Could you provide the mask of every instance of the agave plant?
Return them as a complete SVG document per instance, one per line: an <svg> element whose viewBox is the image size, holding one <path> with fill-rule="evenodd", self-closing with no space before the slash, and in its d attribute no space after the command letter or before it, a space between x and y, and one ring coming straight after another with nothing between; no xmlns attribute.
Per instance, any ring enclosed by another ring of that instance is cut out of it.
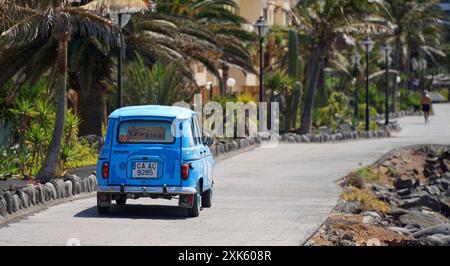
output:
<svg viewBox="0 0 450 266"><path fill-rule="evenodd" d="M40 161L38 160L42 158L44 151L44 144L46 143L47 137L45 130L40 124L35 124L25 130L26 143L30 145L31 155L31 161L29 169L29 175L30 177L36 174L33 170L39 168Z"/></svg>
<svg viewBox="0 0 450 266"><path fill-rule="evenodd" d="M56 166L61 144L61 139L63 134L66 106L66 79L68 59L68 45L75 36L94 36L108 43L116 44L122 37L120 30L115 26L113 22L94 12L78 7L71 7L68 1L23 1L1 0L0 5L0 17L2 34L0 36L0 42L7 50L16 51L18 47L34 47L25 58L26 61L9 67L5 79L9 79L12 75L25 68L27 60L33 62L33 56L40 57L43 49L54 49L55 42L57 49L56 63L53 67L53 77L55 81L57 103L55 125L51 142L48 149L47 154L38 175L41 181L46 181L55 176ZM27 71L32 72L31 64ZM22 56L27 52L22 50Z"/></svg>

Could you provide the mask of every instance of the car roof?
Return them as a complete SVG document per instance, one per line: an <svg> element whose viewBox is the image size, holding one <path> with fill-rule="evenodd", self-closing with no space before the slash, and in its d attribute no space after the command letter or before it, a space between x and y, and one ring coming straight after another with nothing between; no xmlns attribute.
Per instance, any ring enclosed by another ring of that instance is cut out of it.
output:
<svg viewBox="0 0 450 266"><path fill-rule="evenodd" d="M161 117L165 117L177 119L190 119L194 113L192 110L183 107L171 106L147 105L143 106L133 106L121 108L116 110L110 114L109 118L116 119L120 117L133 117L146 116Z"/></svg>

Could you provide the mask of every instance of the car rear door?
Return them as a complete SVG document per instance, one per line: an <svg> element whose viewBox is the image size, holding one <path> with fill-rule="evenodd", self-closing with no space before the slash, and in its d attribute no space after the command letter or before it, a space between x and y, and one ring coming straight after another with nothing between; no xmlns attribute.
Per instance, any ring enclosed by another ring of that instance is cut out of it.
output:
<svg viewBox="0 0 450 266"><path fill-rule="evenodd" d="M137 118L128 118L120 119L116 125L111 154L110 172L109 185L142 186L160 186L164 185L173 186L177 186L181 185L181 141L176 133L179 126L179 122L170 118L155 117Z"/></svg>

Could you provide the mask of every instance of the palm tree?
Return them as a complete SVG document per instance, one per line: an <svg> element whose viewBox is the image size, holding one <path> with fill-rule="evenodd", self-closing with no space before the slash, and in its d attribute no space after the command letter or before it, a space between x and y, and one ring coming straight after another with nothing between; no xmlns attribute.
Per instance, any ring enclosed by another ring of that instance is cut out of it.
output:
<svg viewBox="0 0 450 266"><path fill-rule="evenodd" d="M158 13L144 14L137 14L132 17L131 21L123 30L127 49L125 54L128 61L139 61L137 54L141 56L145 63L150 67L161 59L168 59L172 61L183 61L181 72L188 81L196 87L193 70L189 67L192 62L199 62L206 66L208 70L214 74L221 80L219 69L224 64L239 66L245 71L254 72L252 61L244 42L246 40L251 40L254 36L241 29L239 25L243 19L222 7L221 1L207 1L199 1L194 5L194 1L184 1L183 5L178 5L176 1L158 1ZM105 111L94 110L104 105L104 85L113 83L111 77L114 71L114 51L100 42L92 38L87 42L80 42L73 50L70 62L71 82L80 95L80 105L87 106L80 109L80 115L83 121L80 130L80 134L100 134L102 121L101 115L91 116L92 113L101 114ZM105 10L109 1L105 0L95 0L82 7L106 13L110 12ZM188 12L180 12L182 6L191 11ZM231 3L235 5L234 1L224 1ZM212 6L215 11L211 14ZM219 14L228 14L220 17ZM170 4L174 8L169 8Z"/></svg>
<svg viewBox="0 0 450 266"><path fill-rule="evenodd" d="M340 0L332 1L320 0L316 1L311 0L307 1L300 1L294 9L292 14L294 26L298 28L302 36L308 40L306 49L309 51L309 58L307 62L306 73L306 92L303 113L302 112L300 133L305 134L310 133L311 128L313 107L317 89L320 74L325 66L325 61L339 37L344 36L349 37L362 31L366 28L367 24L361 20L366 12L371 9L370 3L366 0Z"/></svg>
<svg viewBox="0 0 450 266"><path fill-rule="evenodd" d="M411 59L414 52L418 53L427 58L432 62L436 62L435 55L445 57L444 53L439 49L440 41L442 37L442 25L440 19L442 16L442 12L438 6L439 1L435 0L387 0L381 5L380 14L392 28L394 33L390 41L393 43L394 51L394 69L408 73L411 71ZM394 75L394 87L392 92L392 96L394 100L391 108L391 112L395 112L395 100L397 93L397 75Z"/></svg>
<svg viewBox="0 0 450 266"><path fill-rule="evenodd" d="M1 0L0 11L0 19L2 22L2 33L0 36L0 42L8 49L14 49L14 45L20 47L44 43L44 46L55 42L57 45L57 55L56 63L53 67L53 76L55 81L56 99L57 103L56 110L56 117L54 129L51 141L44 161L37 177L43 182L47 181L55 176L58 158L61 146L61 141L63 134L66 109L66 78L68 66L68 46L71 40L75 37L83 37L94 36L108 43L116 44L122 37L119 29L109 20L94 12L77 7L71 7L68 1L27 1L22 5L16 1L8 0Z"/></svg>

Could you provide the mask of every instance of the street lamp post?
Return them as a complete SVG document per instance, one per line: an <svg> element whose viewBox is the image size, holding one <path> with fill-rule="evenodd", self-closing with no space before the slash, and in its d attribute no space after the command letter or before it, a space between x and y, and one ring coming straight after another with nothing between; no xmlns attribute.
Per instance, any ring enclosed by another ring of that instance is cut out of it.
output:
<svg viewBox="0 0 450 266"><path fill-rule="evenodd" d="M108 16L116 23L119 28L123 28L127 25L131 18L131 14L140 12L143 13L154 10L153 3L150 1L141 1L133 0L135 1L111 0L94 0L82 6L84 8L90 10L99 12L103 15ZM117 104L118 108L122 108L122 71L123 57L125 46L123 39L123 33L119 42L118 61L118 87ZM76 1L82 1L80 0L73 0Z"/></svg>
<svg viewBox="0 0 450 266"><path fill-rule="evenodd" d="M206 90L209 91L209 101L212 101L213 87L213 83L210 81L209 80L206 84Z"/></svg>
<svg viewBox="0 0 450 266"><path fill-rule="evenodd" d="M260 61L260 71L259 75L260 87L260 102L264 102L264 89L263 80L264 76L263 72L264 68L263 49L263 45L264 39L266 36L269 30L269 26L266 22L263 16L260 16L260 17L256 22L254 25L254 28L257 33L259 37L259 43L260 47L259 51Z"/></svg>
<svg viewBox="0 0 450 266"><path fill-rule="evenodd" d="M118 60L118 72L117 81L118 85L117 102L117 108L121 108L123 106L122 99L122 77L123 59L123 55L125 51L125 44L123 38L120 42L120 46L119 47L117 56ZM116 14L112 14L110 15L115 22L122 28L126 26L127 25L131 18L131 14L127 14L120 13Z"/></svg>
<svg viewBox="0 0 450 266"><path fill-rule="evenodd" d="M355 98L354 115L357 122L359 118L359 90L357 82L357 77L356 77L361 57L357 51L355 51L353 55L351 57L351 62L353 65L353 70L355 77L355 94L354 96Z"/></svg>
<svg viewBox="0 0 450 266"><path fill-rule="evenodd" d="M385 54L386 76L386 80L385 99L385 125L388 125L389 123L389 56L390 52L392 49L386 41L382 47L382 51L383 50Z"/></svg>
<svg viewBox="0 0 450 266"><path fill-rule="evenodd" d="M374 43L371 39L370 37L366 37L366 38L362 43L365 49L366 57L366 106L365 125L365 130L368 131L370 130L370 118L369 99L369 53L372 51Z"/></svg>
<svg viewBox="0 0 450 266"><path fill-rule="evenodd" d="M233 89L236 84L236 80L233 78L228 78L226 82L227 86L230 91L229 92L230 96L233 92Z"/></svg>

